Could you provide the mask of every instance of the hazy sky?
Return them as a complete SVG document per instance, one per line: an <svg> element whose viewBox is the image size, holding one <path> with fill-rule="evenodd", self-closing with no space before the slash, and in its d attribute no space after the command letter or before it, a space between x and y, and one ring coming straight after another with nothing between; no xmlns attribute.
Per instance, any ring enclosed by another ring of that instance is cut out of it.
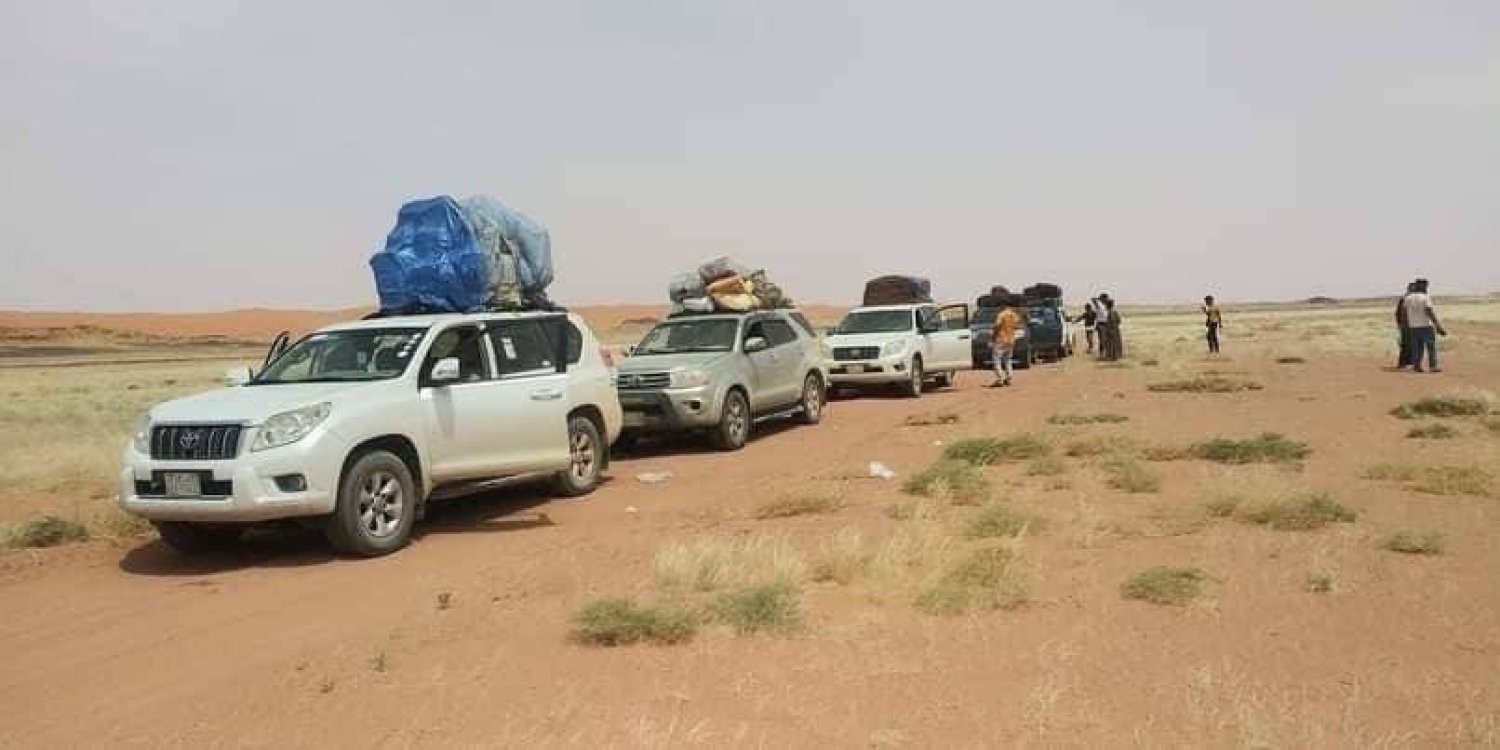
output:
<svg viewBox="0 0 1500 750"><path fill-rule="evenodd" d="M233 0L0 0L0 308L172 310L367 304L375 299L368 265L404 200L441 193L493 193L551 228L559 277L553 295L565 303L663 300L671 273L726 252L769 269L791 295L812 301L855 302L866 277L890 271L928 275L942 298L970 298L992 283L1060 282L1070 291L1106 289L1124 301L1189 299L1211 291L1233 300L1395 292L1415 273L1431 276L1438 291L1500 289L1500 3L1494 0L1159 2L539 0L532 2L237 2Z"/></svg>

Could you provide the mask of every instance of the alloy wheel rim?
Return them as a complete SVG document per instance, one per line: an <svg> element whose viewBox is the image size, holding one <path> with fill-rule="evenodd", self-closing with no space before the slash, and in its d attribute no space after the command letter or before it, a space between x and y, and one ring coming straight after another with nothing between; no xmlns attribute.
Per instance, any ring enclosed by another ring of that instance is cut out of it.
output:
<svg viewBox="0 0 1500 750"><path fill-rule="evenodd" d="M387 471L375 471L366 476L360 485L358 507L362 530L372 538L385 538L394 535L400 526L404 512L404 494L400 482L395 475Z"/></svg>
<svg viewBox="0 0 1500 750"><path fill-rule="evenodd" d="M580 481L587 481L592 475L595 463L595 452L592 439L585 431L581 430L574 434L570 445L571 451L573 477Z"/></svg>

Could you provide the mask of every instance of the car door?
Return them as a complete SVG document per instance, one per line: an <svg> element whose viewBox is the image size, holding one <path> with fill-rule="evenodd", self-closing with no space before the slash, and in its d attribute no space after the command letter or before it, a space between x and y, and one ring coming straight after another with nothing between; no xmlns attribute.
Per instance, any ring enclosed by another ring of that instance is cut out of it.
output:
<svg viewBox="0 0 1500 750"><path fill-rule="evenodd" d="M436 334L423 359L419 379L421 413L428 449L429 472L436 483L489 476L490 456L508 439L505 424L506 388L496 379L490 349L482 327L477 322L450 326ZM440 383L432 380L432 372L437 363L446 358L458 359L460 367L458 380Z"/></svg>
<svg viewBox="0 0 1500 750"><path fill-rule="evenodd" d="M972 333L970 327L969 308L968 304L954 304L935 309L929 321L927 336L934 361L929 366L929 370L955 370L968 368L972 363L971 349Z"/></svg>
<svg viewBox="0 0 1500 750"><path fill-rule="evenodd" d="M750 390L750 404L753 412L764 412L776 406L779 397L777 393L778 383L784 371L781 361L785 352L771 345L771 338L767 328L767 317L758 317L746 321L742 333L742 343L757 338L766 339L768 346L759 352L745 352L749 373L747 385Z"/></svg>
<svg viewBox="0 0 1500 750"><path fill-rule="evenodd" d="M506 403L504 419L506 436L491 460L507 474L561 469L568 465L567 415L570 401L567 366L568 350L562 325L567 322L560 317L552 319L518 319L493 322L488 327L489 340L496 359L499 389Z"/></svg>
<svg viewBox="0 0 1500 750"><path fill-rule="evenodd" d="M773 361L775 383L770 395L774 405L779 407L789 405L799 400L801 393L803 356L797 335L789 323L778 318L765 320L763 327L775 356Z"/></svg>

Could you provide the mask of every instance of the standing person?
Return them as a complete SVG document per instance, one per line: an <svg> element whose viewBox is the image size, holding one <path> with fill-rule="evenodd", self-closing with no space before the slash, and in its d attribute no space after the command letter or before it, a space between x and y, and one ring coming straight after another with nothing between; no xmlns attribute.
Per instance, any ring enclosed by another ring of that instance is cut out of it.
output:
<svg viewBox="0 0 1500 750"><path fill-rule="evenodd" d="M1098 321L1097 299L1091 299L1084 305L1082 315L1074 322L1082 322L1084 329L1088 353L1092 354L1095 349L1095 343L1096 325Z"/></svg>
<svg viewBox="0 0 1500 750"><path fill-rule="evenodd" d="M1404 293L1399 299L1395 309L1395 320L1398 328L1399 344L1397 369L1400 370L1412 365L1412 338L1406 308L1406 301L1416 290L1417 282L1409 282Z"/></svg>
<svg viewBox="0 0 1500 750"><path fill-rule="evenodd" d="M1446 336L1447 332L1439 320L1428 293L1430 285L1426 279L1417 279L1414 283L1416 290L1405 298L1404 306L1412 345L1410 356L1410 362L1415 372L1423 372L1422 361L1425 350L1429 372L1439 372L1436 344L1436 335Z"/></svg>
<svg viewBox="0 0 1500 750"><path fill-rule="evenodd" d="M1096 317L1096 334L1098 339L1097 354L1100 360L1105 360L1109 358L1110 332L1107 304L1110 296L1106 293L1102 293L1093 300Z"/></svg>
<svg viewBox="0 0 1500 750"><path fill-rule="evenodd" d="M1012 385L1012 362L1017 332L1022 324L1021 316L1015 311L1013 299L1007 299L1002 302L1003 306L995 321L992 331L991 339L993 366L997 378L991 387L1002 387Z"/></svg>
<svg viewBox="0 0 1500 750"><path fill-rule="evenodd" d="M1209 353L1216 354L1220 352L1219 332L1222 326L1222 311L1217 305L1213 296L1209 295L1204 297L1204 303L1202 309L1205 316L1206 335Z"/></svg>
<svg viewBox="0 0 1500 750"><path fill-rule="evenodd" d="M1114 361L1123 358L1123 338L1121 329L1122 317L1116 309L1115 300L1106 296L1100 296L1104 303L1108 325L1108 340L1109 344L1108 359Z"/></svg>

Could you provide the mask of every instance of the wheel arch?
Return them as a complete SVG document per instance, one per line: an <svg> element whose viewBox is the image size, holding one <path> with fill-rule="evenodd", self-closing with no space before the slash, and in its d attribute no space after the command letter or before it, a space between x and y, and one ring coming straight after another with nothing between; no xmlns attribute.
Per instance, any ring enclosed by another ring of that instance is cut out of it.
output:
<svg viewBox="0 0 1500 750"><path fill-rule="evenodd" d="M430 489L426 472L422 463L421 456L414 442L404 435L396 434L388 434L367 439L351 448L345 458L339 474L339 485L341 489L345 477L356 460L365 453L376 450L383 450L394 454L404 462L411 474L423 503Z"/></svg>

